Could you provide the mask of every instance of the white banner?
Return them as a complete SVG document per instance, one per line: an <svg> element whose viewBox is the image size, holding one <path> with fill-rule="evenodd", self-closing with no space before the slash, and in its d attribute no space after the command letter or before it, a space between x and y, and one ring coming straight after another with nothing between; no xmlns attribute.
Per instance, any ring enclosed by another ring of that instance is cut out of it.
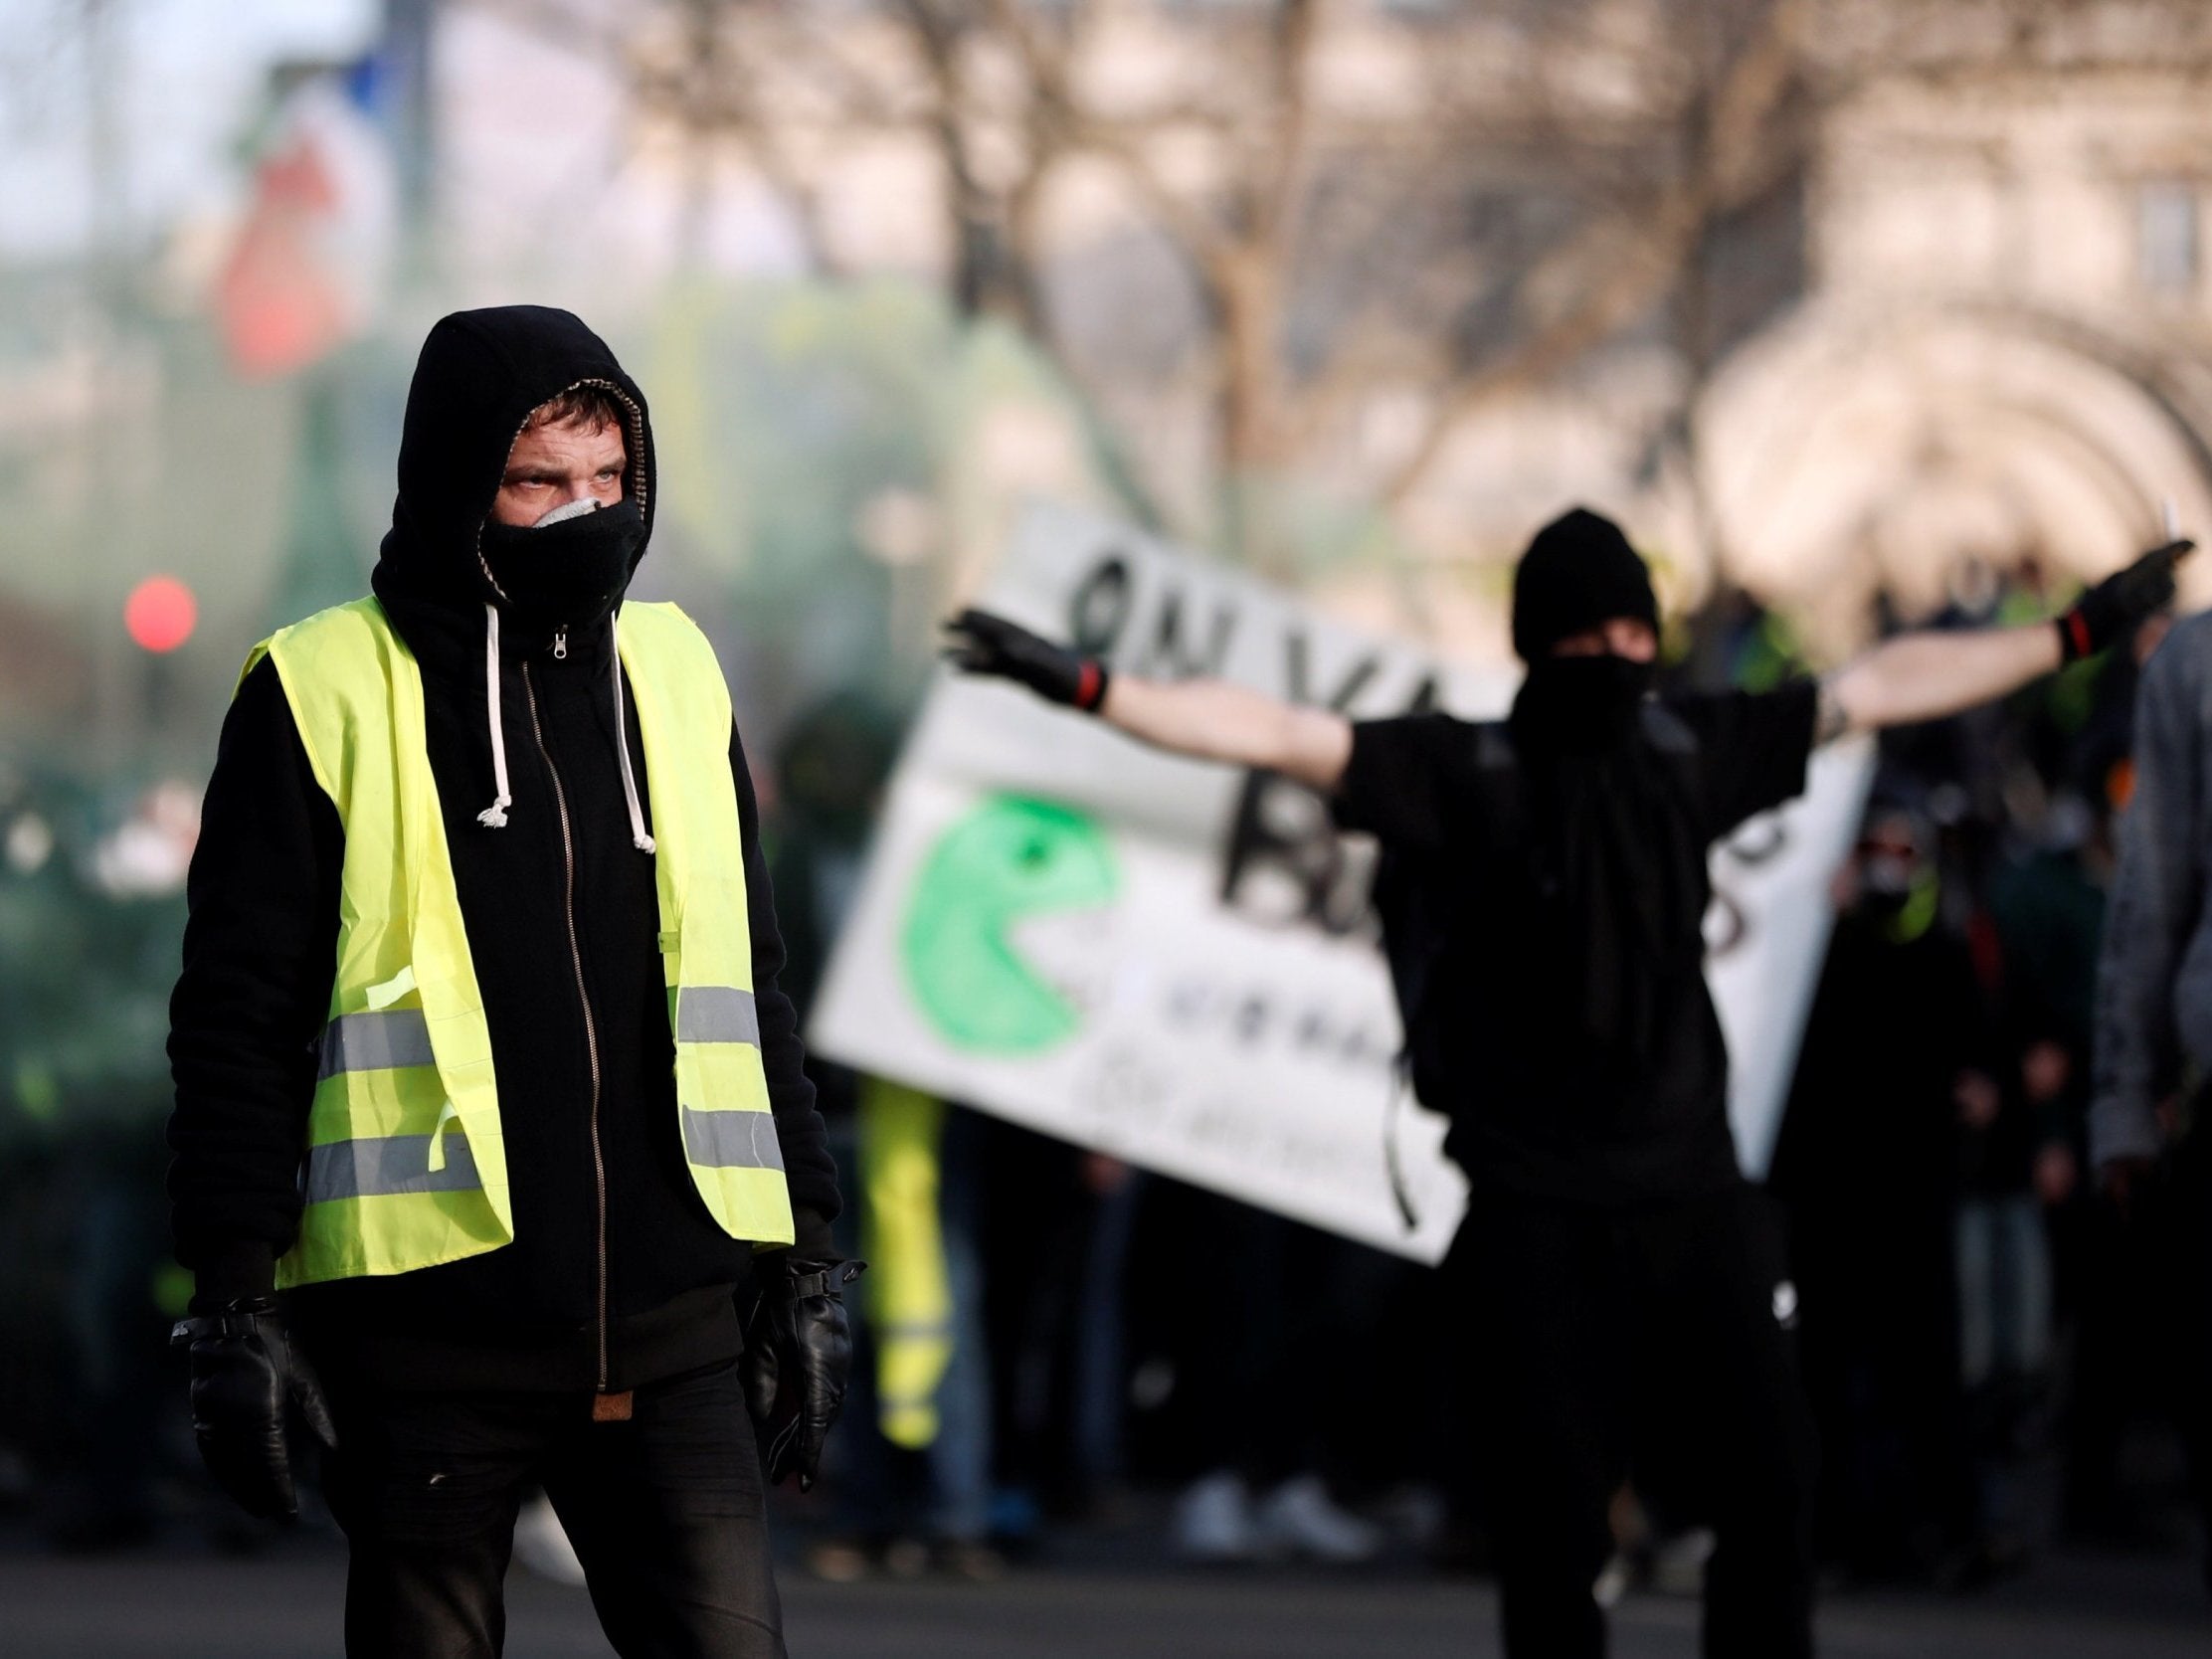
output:
<svg viewBox="0 0 2212 1659"><path fill-rule="evenodd" d="M1163 756L1006 683L947 676L933 689L892 784L884 821L808 1034L826 1055L1420 1261L1440 1260L1464 1210L1466 1183L1442 1155L1443 1120L1406 1102L1391 1120L1399 1027L1367 902L1374 847L1332 832L1321 801L1282 780ZM1034 509L979 604L1151 678L1209 674L1367 719L1433 704L1476 719L1503 711L1515 681L1439 663L1413 647L1341 627L1258 582L1087 514ZM1750 829L1718 856L1714 983L1739 1068L1731 1109L1748 1162L1763 1169L1826 936L1825 880L1857 826L1866 760L1824 755L1806 801ZM1389 1184L1385 1129L1416 1220L1408 1226Z"/></svg>

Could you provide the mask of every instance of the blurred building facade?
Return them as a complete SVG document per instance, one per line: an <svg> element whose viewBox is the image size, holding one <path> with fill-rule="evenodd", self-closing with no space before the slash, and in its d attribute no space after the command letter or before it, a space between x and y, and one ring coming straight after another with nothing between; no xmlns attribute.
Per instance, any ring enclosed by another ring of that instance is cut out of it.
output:
<svg viewBox="0 0 2212 1659"><path fill-rule="evenodd" d="M1704 466L1724 547L1741 578L1839 636L1884 585L1913 612L1936 607L1949 566L1966 555L2000 567L2031 556L2047 567L2088 576L2157 538L2165 499L2192 530L2212 523L2212 282L2202 226L2212 172L2212 11L2192 4L2012 5L1892 0L1834 8L1821 69L1834 88L1807 182L1806 291L1787 314L1745 344L1719 374L1705 410Z"/></svg>
<svg viewBox="0 0 2212 1659"><path fill-rule="evenodd" d="M2212 524L2212 290L2203 224L2212 176L2212 9L2189 0L1083 0L1031 7L849 0L418 0L385 6L370 58L430 65L419 112L387 123L416 222L358 339L323 369L242 378L210 323L258 201L252 182L193 201L152 241L110 231L77 269L7 270L11 325L0 338L0 469L24 532L0 593L11 708L54 729L129 730L169 697L213 708L240 649L284 607L364 575L387 502L400 388L422 329L449 307L529 297L583 309L660 386L671 466L667 571L737 587L780 571L774 635L864 662L839 581L825 585L830 622L792 621L820 561L861 560L890 593L868 611L925 661L928 617L976 583L1021 497L1067 496L1124 512L1303 586L1349 618L1499 658L1506 564L1534 524L1573 499L1618 512L1654 556L1675 607L1699 604L1723 576L1787 611L1819 655L1863 638L1878 591L1910 613L1937 604L1960 559L2088 576L2156 535L2167 498L2188 527ZM878 327L866 390L826 394L816 425L880 427L835 466L876 469L794 527L731 467L730 381L760 379L754 422L781 422L773 490L798 489L809 440L787 387ZM150 676L113 623L131 581L165 568L201 590L203 662ZM266 164L270 113L236 115ZM313 66L276 73L269 107Z"/></svg>
<svg viewBox="0 0 2212 1659"><path fill-rule="evenodd" d="M1677 603L1698 601L1720 571L1806 618L1815 648L1839 651L1864 633L1874 593L1932 609L1960 558L2089 575L2157 534L2164 499L2191 525L2211 521L2204 201L2212 169L2212 13L2188 0L1616 0L1603 4L1173 5L1127 0L1045 8L716 4L593 10L501 1L449 12L449 215L489 290L552 202L510 187L524 150L565 157L547 178L601 177L598 207L565 193L576 223L617 229L631 266L808 276L890 273L943 286L967 310L1007 318L1040 344L1113 435L1144 498L1174 529L1314 585L1349 613L1490 655L1501 650L1496 567L1550 509L1582 497L1622 512L1663 562ZM1078 489L1058 441L1040 474L1013 466L1008 488Z"/></svg>

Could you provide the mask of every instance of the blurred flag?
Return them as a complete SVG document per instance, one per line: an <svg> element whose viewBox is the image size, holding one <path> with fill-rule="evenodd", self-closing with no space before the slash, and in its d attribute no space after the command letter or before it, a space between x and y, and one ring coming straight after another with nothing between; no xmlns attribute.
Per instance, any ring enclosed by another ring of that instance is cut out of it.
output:
<svg viewBox="0 0 2212 1659"><path fill-rule="evenodd" d="M235 370L256 380L292 373L319 360L364 328L379 302L392 260L397 228L397 187L391 147L367 106L377 81L362 72L349 77L317 76L287 93L270 124L258 166L254 201L217 285L217 316Z"/></svg>

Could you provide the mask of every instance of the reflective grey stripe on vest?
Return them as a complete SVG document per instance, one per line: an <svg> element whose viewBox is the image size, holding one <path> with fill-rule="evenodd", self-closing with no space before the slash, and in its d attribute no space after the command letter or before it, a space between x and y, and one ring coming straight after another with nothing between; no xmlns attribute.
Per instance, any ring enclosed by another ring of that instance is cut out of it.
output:
<svg viewBox="0 0 2212 1659"><path fill-rule="evenodd" d="M764 1111L738 1110L706 1111L685 1107L682 1114L684 1144L690 1164L711 1168L750 1168L783 1171L784 1165L772 1115Z"/></svg>
<svg viewBox="0 0 2212 1659"><path fill-rule="evenodd" d="M326 1077L343 1072L433 1065L435 1061L425 1016L420 1009L355 1013L338 1017L327 1024L322 1037L320 1076Z"/></svg>
<svg viewBox="0 0 2212 1659"><path fill-rule="evenodd" d="M308 1152L306 1198L311 1203L354 1198L480 1189L481 1185L466 1138L449 1130L446 1137L445 1168L435 1171L429 1169L432 1135L409 1135L351 1140L312 1147Z"/></svg>
<svg viewBox="0 0 2212 1659"><path fill-rule="evenodd" d="M739 988L719 986L684 986L678 990L674 1037L678 1042L723 1042L759 1044L760 1038L757 1009L753 993Z"/></svg>

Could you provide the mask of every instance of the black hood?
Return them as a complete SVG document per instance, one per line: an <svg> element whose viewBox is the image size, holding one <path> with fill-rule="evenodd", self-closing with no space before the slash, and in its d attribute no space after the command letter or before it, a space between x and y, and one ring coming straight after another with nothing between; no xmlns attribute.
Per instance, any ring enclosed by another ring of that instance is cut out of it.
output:
<svg viewBox="0 0 2212 1659"><path fill-rule="evenodd" d="M463 612L473 629L483 606L501 599L480 553L480 532L491 509L512 444L533 409L575 387L604 387L629 409L627 499L637 505L645 527L632 570L648 542L654 504L654 461L645 399L604 342L573 313L551 307L512 305L452 313L438 321L426 339L411 383L398 463L398 493L373 580L374 590L406 634L431 611Z"/></svg>
<svg viewBox="0 0 2212 1659"><path fill-rule="evenodd" d="M1547 657L1559 642L1616 618L1638 619L1657 632L1659 611L1646 564L1613 520L1578 506L1554 519L1537 533L1515 568L1511 630L1516 652L1532 665Z"/></svg>

